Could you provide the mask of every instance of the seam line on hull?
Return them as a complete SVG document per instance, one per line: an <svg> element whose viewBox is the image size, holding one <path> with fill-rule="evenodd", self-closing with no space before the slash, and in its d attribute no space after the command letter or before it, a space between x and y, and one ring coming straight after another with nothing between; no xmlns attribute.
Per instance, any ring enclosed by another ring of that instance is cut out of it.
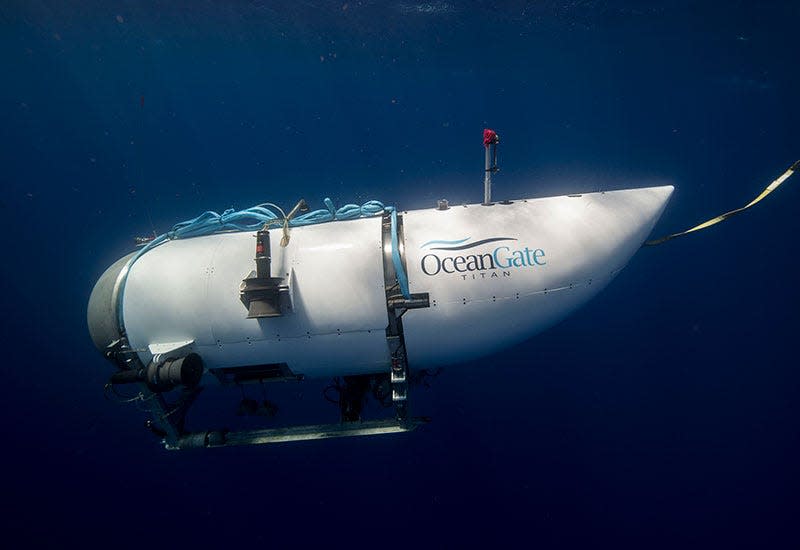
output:
<svg viewBox="0 0 800 550"><path fill-rule="evenodd" d="M361 334L382 333L386 327L375 328L359 330L321 332L308 334L280 336L276 336L272 335L268 337L260 338L251 336L235 340L224 340L217 338L214 343L213 346L224 345L222 346L243 343L249 343L254 344L260 342L275 342L287 340L306 340L312 337L327 336L340 336L352 334ZM200 344L203 345L211 345L209 344Z"/></svg>
<svg viewBox="0 0 800 550"><path fill-rule="evenodd" d="M594 277L581 281L567 284L563 286L556 287L526 292L518 292L511 295L503 296L495 294L484 298L467 298L463 296L451 301L436 300L436 306L451 304L464 305L471 303L481 303L498 302L507 300L511 300L515 301L521 298L547 294L567 290L573 290L580 287L589 286L595 282L602 279L611 278L622 270L622 268L611 270L606 276Z"/></svg>

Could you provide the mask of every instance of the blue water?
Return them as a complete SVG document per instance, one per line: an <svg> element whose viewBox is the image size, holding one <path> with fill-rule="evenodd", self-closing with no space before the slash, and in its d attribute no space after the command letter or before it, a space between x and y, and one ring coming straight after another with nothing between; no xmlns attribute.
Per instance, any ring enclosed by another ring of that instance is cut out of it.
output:
<svg viewBox="0 0 800 550"><path fill-rule="evenodd" d="M0 5L0 168L3 247L1 331L5 352L0 399L3 416L2 536L20 546L202 547L238 543L292 547L309 545L375 547L798 547L800 371L797 367L799 182L791 180L750 212L703 233L638 253L610 287L568 320L522 345L484 360L448 369L427 389L413 393L418 413L432 416L435 422L410 435L168 454L143 426L144 413L103 399L102 387L113 369L93 348L85 326L85 308L93 283L107 265L130 249L132 239L211 209L242 208L267 200L290 207L302 195L316 208L327 195L338 205L375 199L406 209L429 207L442 196L457 204L482 200L482 129L493 126L502 138L494 198L516 198L671 183L678 187L655 233L678 230L746 202L800 157L798 2L424 2L8 2ZM309 406L327 410L316 393L303 396Z"/></svg>

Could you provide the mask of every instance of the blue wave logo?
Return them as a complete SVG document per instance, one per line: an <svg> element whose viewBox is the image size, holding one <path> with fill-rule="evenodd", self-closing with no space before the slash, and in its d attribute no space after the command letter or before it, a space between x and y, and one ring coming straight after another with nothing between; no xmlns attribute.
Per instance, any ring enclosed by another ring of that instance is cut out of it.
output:
<svg viewBox="0 0 800 550"><path fill-rule="evenodd" d="M446 240L433 240L425 243L419 247L423 249L431 247L430 250L451 251L456 251L465 250L483 245L488 243L504 241L516 241L516 238L502 237L497 237L480 240L472 243L463 244L470 240L470 236L463 239L450 241ZM433 247L433 245L448 245L446 246L439 246Z"/></svg>

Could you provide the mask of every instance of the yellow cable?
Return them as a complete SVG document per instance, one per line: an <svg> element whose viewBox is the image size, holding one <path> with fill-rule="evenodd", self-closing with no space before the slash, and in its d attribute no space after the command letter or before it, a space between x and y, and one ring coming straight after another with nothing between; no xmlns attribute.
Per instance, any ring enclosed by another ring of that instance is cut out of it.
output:
<svg viewBox="0 0 800 550"><path fill-rule="evenodd" d="M746 210L759 202L778 187L795 172L800 170L800 160L798 160L779 177L770 184L754 199L744 206L717 216L691 228L681 232L670 234L660 238L646 241L643 246L654 246L684 235L710 227Z"/></svg>

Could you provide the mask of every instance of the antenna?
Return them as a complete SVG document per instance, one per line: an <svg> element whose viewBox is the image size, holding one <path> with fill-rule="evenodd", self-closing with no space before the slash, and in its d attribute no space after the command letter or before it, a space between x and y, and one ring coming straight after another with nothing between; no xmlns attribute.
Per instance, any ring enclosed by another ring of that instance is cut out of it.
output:
<svg viewBox="0 0 800 550"><path fill-rule="evenodd" d="M499 136L494 130L486 128L483 132L483 142L485 149L485 166L484 189L484 200L483 205L492 205L491 195L492 174L500 170L497 164L497 146L500 140Z"/></svg>

